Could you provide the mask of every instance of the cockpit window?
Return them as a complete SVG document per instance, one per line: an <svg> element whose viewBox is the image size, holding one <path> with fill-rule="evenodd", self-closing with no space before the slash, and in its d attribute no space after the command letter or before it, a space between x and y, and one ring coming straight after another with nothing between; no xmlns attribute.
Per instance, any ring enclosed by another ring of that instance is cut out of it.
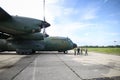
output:
<svg viewBox="0 0 120 80"><path fill-rule="evenodd" d="M68 41L71 42L73 42L69 39L68 37Z"/></svg>

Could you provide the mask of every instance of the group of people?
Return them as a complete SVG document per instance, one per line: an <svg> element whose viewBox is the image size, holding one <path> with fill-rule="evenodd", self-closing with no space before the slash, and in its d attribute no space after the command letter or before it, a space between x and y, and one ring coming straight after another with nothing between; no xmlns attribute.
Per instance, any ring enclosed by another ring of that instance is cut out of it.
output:
<svg viewBox="0 0 120 80"><path fill-rule="evenodd" d="M82 48L76 47L78 48L74 48L74 55L83 55L83 50L86 56L87 54L88 56L88 52L87 48Z"/></svg>

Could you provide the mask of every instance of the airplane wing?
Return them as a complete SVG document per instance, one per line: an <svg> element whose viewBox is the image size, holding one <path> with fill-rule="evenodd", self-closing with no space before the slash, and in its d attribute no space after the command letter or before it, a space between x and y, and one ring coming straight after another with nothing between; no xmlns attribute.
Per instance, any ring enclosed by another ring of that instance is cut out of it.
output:
<svg viewBox="0 0 120 80"><path fill-rule="evenodd" d="M8 19L12 18L9 14L0 7L0 21L8 20Z"/></svg>
<svg viewBox="0 0 120 80"><path fill-rule="evenodd" d="M0 39L6 39L10 37L14 38L15 39L29 39L27 40L31 39L29 40L36 39L43 40L44 36L43 38L44 34L40 33L38 32L40 32L42 28L45 28L51 25L45 21L35 19L22 17L14 16L9 15L5 10L0 7Z"/></svg>

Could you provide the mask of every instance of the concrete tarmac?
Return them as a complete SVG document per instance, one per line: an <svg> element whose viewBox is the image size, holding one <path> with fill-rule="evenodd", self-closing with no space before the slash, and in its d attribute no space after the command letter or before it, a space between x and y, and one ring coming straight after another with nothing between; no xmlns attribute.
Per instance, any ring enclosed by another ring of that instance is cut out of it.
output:
<svg viewBox="0 0 120 80"><path fill-rule="evenodd" d="M0 80L120 80L120 56L103 54L95 53L90 52L88 56L80 55L73 55L73 53L66 54L62 54L55 52L45 52L43 53L38 53L34 55L14 55L14 56L14 60L11 60L13 57L11 58L1 60L1 54L0 57L0 64L4 62L4 63L8 66L7 61L9 61L10 60L12 61L11 67L6 67L5 68L0 66L0 70L4 70L0 72ZM17 61L18 62L15 62L13 61ZM18 58L15 58L16 57Z"/></svg>

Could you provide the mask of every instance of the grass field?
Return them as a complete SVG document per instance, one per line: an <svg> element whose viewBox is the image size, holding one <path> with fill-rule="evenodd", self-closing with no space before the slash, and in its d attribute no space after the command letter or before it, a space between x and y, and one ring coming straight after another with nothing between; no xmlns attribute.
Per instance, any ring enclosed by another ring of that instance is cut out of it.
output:
<svg viewBox="0 0 120 80"><path fill-rule="evenodd" d="M88 48L88 51L93 52L98 52L102 53L111 54L120 55L120 48Z"/></svg>

